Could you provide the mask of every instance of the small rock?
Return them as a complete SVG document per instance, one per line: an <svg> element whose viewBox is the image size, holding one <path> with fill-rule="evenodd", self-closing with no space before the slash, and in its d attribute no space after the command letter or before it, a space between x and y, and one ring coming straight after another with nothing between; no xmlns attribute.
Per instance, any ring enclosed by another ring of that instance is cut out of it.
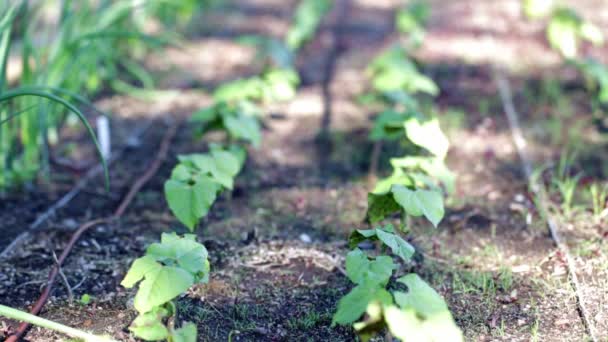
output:
<svg viewBox="0 0 608 342"><path fill-rule="evenodd" d="M301 233L303 234L300 234L299 238L302 242L307 243L311 243L312 241L311 237L307 234L305 233Z"/></svg>

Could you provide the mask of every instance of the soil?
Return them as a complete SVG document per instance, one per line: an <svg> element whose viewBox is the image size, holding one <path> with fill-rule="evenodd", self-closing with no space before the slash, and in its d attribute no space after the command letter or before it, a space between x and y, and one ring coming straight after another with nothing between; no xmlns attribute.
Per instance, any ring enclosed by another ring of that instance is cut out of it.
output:
<svg viewBox="0 0 608 342"><path fill-rule="evenodd" d="M444 295L456 320L469 341L583 341L589 339L565 270L565 260L547 233L546 226L534 207L492 77L495 65L508 69L535 166L556 164L565 146L580 145L594 152L592 156L581 154L572 172L585 172L588 181L604 179L605 138L597 134L577 83L563 95L571 111L544 98L542 75L552 74L558 84L572 85L572 79L555 71L557 58L545 45L540 26L527 23L517 11L517 1L492 2L482 6L474 0L449 2L433 1L429 31L419 57L426 72L436 80L441 89L436 112L452 143L447 165L457 174L457 189L446 202L447 216L436 230L415 219L411 241L421 251L422 259L401 272L416 271ZM209 250L212 269L210 284L196 286L178 300L178 320L196 322L200 341L352 341L356 339L350 327L330 327L337 300L352 286L341 270L347 250L346 238L352 229L363 227L372 144L366 139L374 111L360 104L356 98L366 86L364 68L381 49L399 42L392 23L399 1L343 0L325 20L318 35L298 57L297 64L304 82L294 101L268 108L262 147L250 150L249 158L233 192L222 196L196 232ZM134 293L119 284L129 266L163 231L183 231L164 203L162 188L179 154L206 150L206 142L195 139L185 120L191 112L210 104L209 90L224 81L253 74L262 68L253 51L234 43L234 36L255 33L280 37L289 23L296 1L241 0L213 12L192 26L184 50L170 48L150 56L145 65L158 76L163 92L146 101L115 94L99 100L96 105L112 113L113 141L124 147L135 126L150 124L137 144L130 143L122 157L111 166L111 189L106 193L101 176L90 180L89 185L0 261L0 303L27 310L37 298L53 263L52 252L59 254L75 228L89 219L110 215L133 182L153 159L169 121L181 122L179 133L171 145L170 157L138 195L121 221L99 226L83 235L62 269L76 297L71 302L60 280L41 316L124 341L134 341L126 329L136 315L131 303ZM605 219L596 220L588 209L580 207L571 215L558 214L560 229L573 254L582 284L581 297L590 312L596 336L608 339L608 232ZM51 180L3 197L0 209L0 250L6 246L84 175L54 166ZM28 341L59 341L63 337L35 327L27 334ZM401 147L389 145L383 148L380 173L388 173L388 161ZM319 140L322 118L329 113L323 101L330 101L330 135ZM74 136L85 157L94 160L84 137ZM0 337L17 323L0 319ZM579 2L582 13L593 13L593 0ZM94 297L88 306L77 301L85 293ZM523 62L517 58L520 51L532 51ZM502 45L505 54L492 49ZM335 68L325 68L332 58ZM560 197L552 193L557 208ZM348 11L342 20L338 10ZM608 26L598 18L605 33Z"/></svg>

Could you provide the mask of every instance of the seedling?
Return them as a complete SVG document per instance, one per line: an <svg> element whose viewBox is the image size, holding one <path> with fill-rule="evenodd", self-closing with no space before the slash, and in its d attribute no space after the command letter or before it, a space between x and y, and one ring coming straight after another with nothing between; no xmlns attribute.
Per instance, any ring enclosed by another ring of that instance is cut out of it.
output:
<svg viewBox="0 0 608 342"><path fill-rule="evenodd" d="M418 72L414 64L407 57L403 49L395 48L383 54L374 61L369 69L376 98L392 107L377 117L370 135L370 140L405 140L417 147L423 155L411 155L390 160L394 170L392 175L378 182L374 191L368 194L368 208L365 220L372 224L377 224L397 214L402 218L400 227L403 232L409 232L409 217L424 217L436 227L444 216L442 185L452 191L454 187L454 176L443 163L450 144L435 120L428 120L418 110L419 106L414 98L415 93L437 94L438 90L433 81ZM354 231L349 240L350 251L346 259L346 274L356 286L339 301L332 324L352 324L363 341L367 341L386 327L393 336L402 340L441 340L462 341L462 334L455 324L443 298L415 274L409 274L396 280L397 287L406 285L407 292L386 290L395 270L399 267L390 255L384 255L388 249L403 262L409 263L416 250L390 224L382 227ZM381 244L380 255L370 255L357 247L365 241ZM408 29L418 29L413 24L416 12L410 16L400 15L401 25ZM355 323L366 312L366 320Z"/></svg>

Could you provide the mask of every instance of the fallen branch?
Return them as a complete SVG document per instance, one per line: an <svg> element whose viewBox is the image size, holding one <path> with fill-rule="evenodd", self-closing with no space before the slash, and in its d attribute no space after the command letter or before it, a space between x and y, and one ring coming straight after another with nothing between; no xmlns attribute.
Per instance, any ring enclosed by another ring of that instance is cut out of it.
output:
<svg viewBox="0 0 608 342"><path fill-rule="evenodd" d="M34 306L30 311L30 315L37 315L42 309L48 299L57 276L58 275L65 260L83 233L98 225L119 219L124 213L136 195L147 182L155 175L167 156L170 144L177 131L177 125L173 124L167 131L164 136L155 159L144 174L136 180L111 217L93 220L85 223L76 230L71 237L68 243L50 271L46 286ZM32 322L25 322L20 324L16 332L7 339L6 342L18 342L29 328Z"/></svg>
<svg viewBox="0 0 608 342"><path fill-rule="evenodd" d="M548 229L551 237L557 247L565 256L567 269L571 285L576 297L578 310L580 316L584 326L593 342L598 342L591 320L589 312L583 302L580 290L581 286L577 276L576 266L566 243L564 243L559 234L557 222L547 208L548 198L545 188L536 182L532 177L532 163L526 151L526 141L523 135L519 121L518 114L515 109L513 102L511 89L508 81L502 72L497 71L495 77L498 89L511 130L513 140L522 163L522 167L526 178L531 190L539 199L540 208L536 207L539 211L545 213Z"/></svg>

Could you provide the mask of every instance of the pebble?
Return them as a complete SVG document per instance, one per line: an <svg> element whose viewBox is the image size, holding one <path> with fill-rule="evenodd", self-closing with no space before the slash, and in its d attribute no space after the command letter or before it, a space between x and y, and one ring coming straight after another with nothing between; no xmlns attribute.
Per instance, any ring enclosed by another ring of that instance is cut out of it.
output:
<svg viewBox="0 0 608 342"><path fill-rule="evenodd" d="M301 233L303 234L300 234L299 238L302 242L307 243L311 243L312 241L311 237L307 234L305 233Z"/></svg>

